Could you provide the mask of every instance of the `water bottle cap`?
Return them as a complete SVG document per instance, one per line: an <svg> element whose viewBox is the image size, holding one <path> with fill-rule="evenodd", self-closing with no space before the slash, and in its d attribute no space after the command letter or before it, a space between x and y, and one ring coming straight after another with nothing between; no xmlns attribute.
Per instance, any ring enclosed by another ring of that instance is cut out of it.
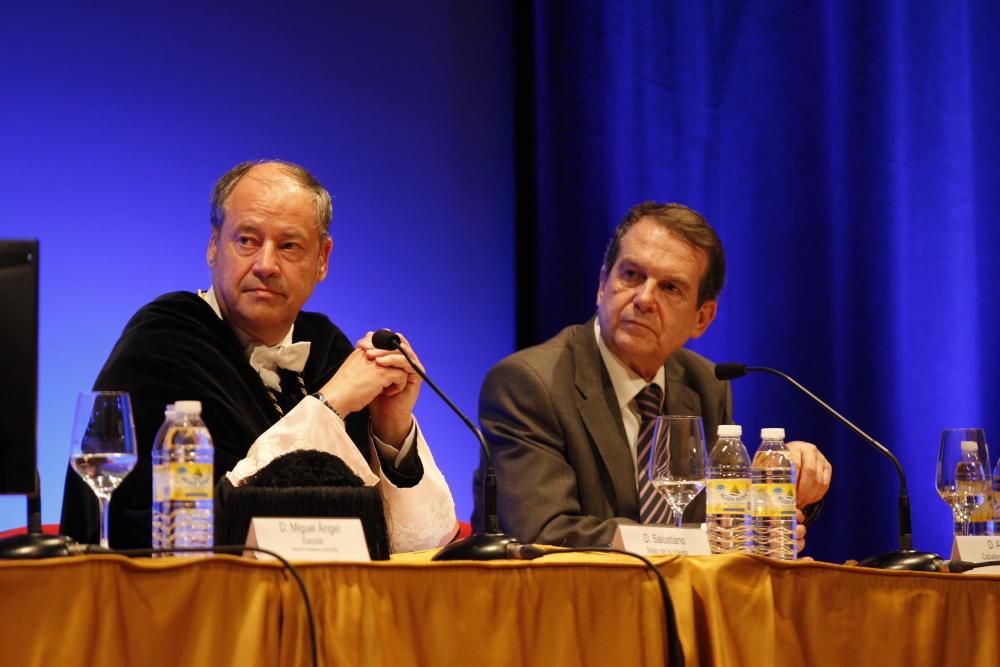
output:
<svg viewBox="0 0 1000 667"><path fill-rule="evenodd" d="M193 401L177 401L174 405L174 409L177 414L201 414L201 402L195 400Z"/></svg>
<svg viewBox="0 0 1000 667"><path fill-rule="evenodd" d="M718 430L717 432L719 437L740 437L742 434L742 427L738 425L723 424L718 426Z"/></svg>
<svg viewBox="0 0 1000 667"><path fill-rule="evenodd" d="M784 440L785 436L785 432L783 428L761 428L761 440Z"/></svg>
<svg viewBox="0 0 1000 667"><path fill-rule="evenodd" d="M975 441L962 441L960 445L962 453L978 453L978 443Z"/></svg>

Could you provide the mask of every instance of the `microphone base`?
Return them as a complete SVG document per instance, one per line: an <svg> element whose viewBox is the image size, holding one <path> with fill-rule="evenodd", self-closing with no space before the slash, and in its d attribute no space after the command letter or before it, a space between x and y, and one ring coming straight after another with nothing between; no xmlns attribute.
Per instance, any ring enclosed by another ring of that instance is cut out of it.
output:
<svg viewBox="0 0 1000 667"><path fill-rule="evenodd" d="M508 545L521 544L517 539L502 533L477 533L442 548L431 560L438 561L467 560L479 561L508 559Z"/></svg>
<svg viewBox="0 0 1000 667"><path fill-rule="evenodd" d="M77 544L74 539L61 535L52 535L41 533L28 533L13 536L0 540L0 559L14 559L27 560L71 556L71 547Z"/></svg>
<svg viewBox="0 0 1000 667"><path fill-rule="evenodd" d="M944 561L940 556L931 553L912 550L898 550L870 557L860 562L859 566L879 569L936 572L941 572L939 566Z"/></svg>

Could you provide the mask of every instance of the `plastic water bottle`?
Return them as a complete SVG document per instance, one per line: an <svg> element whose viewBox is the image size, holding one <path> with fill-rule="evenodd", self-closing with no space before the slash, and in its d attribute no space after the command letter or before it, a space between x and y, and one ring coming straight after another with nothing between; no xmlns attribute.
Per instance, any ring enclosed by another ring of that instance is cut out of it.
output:
<svg viewBox="0 0 1000 667"><path fill-rule="evenodd" d="M997 486L996 475L992 474L984 483L985 491L985 498L983 503L973 515L970 525L970 534L991 536L996 535L997 523L997 513L1000 509L997 505ZM989 452L987 444L986 449L986 459L981 461L984 473L989 473ZM1000 461L998 461L997 470L1000 470ZM977 457L979 452L977 444Z"/></svg>
<svg viewBox="0 0 1000 667"><path fill-rule="evenodd" d="M1000 489L996 477L997 472L1000 472L1000 460L992 478L992 483L987 482L982 484L984 500L974 511L970 507L969 535L976 536L991 536L996 534L996 527L1000 518L1000 508L997 504L1000 499L998 492ZM956 480L959 492L966 498L970 496L968 492L969 482L968 472L962 472L956 463ZM978 444L973 441L968 445L962 443L963 448L967 448L976 461L979 461ZM961 520L956 519L953 524L954 535L959 536L963 535L963 526ZM978 502L977 496L979 492L974 490L971 494L972 503ZM984 460L981 470L983 473L989 465ZM970 468L967 464L967 469L976 470L974 464ZM976 445L973 452L972 445ZM966 450L963 449L963 458Z"/></svg>
<svg viewBox="0 0 1000 667"><path fill-rule="evenodd" d="M986 509L989 500L990 515L992 511L991 489L986 477L985 468L979 456L977 441L962 441L960 445L961 449L961 454L955 468L955 474L956 502L964 505L970 521L970 534L972 534L977 517L986 517ZM956 534L962 534L960 526ZM982 525L975 530L984 530Z"/></svg>
<svg viewBox="0 0 1000 667"><path fill-rule="evenodd" d="M991 506L993 522L991 527L992 531L988 534L997 535L1000 530L1000 460L999 458L997 464L992 473L992 501Z"/></svg>
<svg viewBox="0 0 1000 667"><path fill-rule="evenodd" d="M214 449L211 437L201 417L201 403L197 401L179 401L174 404L173 416L168 413L154 444L152 453L153 473L153 544L155 548L169 549L177 547L209 547L213 545L214 533L213 500L214 481L213 472Z"/></svg>
<svg viewBox="0 0 1000 667"><path fill-rule="evenodd" d="M760 431L762 441L753 458L752 469L751 507L754 520L755 553L785 560L796 559L795 539L796 525L796 494L795 487L797 472L789 457L789 452L784 442L784 428L765 428Z"/></svg>
<svg viewBox="0 0 1000 667"><path fill-rule="evenodd" d="M151 543L153 548L158 549L165 548L166 540L163 517L164 513L163 503L158 500L156 475L157 465L162 462L162 453L164 437L175 416L174 403L165 406L164 413L164 420L154 437L152 448L152 457L154 468L154 478L152 524L152 538Z"/></svg>
<svg viewBox="0 0 1000 667"><path fill-rule="evenodd" d="M998 499L998 484L995 473L1000 470L1000 462L998 462L997 468L991 480L986 480L980 484L983 490L984 499L981 505L972 513L969 527L971 535L990 536L995 535L998 518L997 514L1000 509L997 505ZM982 461L978 472L984 474L988 467L988 461ZM977 443L971 442L976 446L972 453L976 461L980 461ZM955 522L955 535L961 535L961 522ZM956 478L958 478L958 470L956 470Z"/></svg>
<svg viewBox="0 0 1000 667"><path fill-rule="evenodd" d="M741 439L742 429L740 425L719 425L718 430L718 439L711 451L706 478L706 520L708 528L708 540L712 553L753 552L752 518L750 508L751 466L747 450Z"/></svg>

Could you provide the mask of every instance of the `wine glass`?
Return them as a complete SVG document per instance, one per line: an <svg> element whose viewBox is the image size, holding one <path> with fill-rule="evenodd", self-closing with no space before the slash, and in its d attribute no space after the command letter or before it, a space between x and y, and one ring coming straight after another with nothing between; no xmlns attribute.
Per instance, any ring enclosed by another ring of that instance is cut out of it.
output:
<svg viewBox="0 0 1000 667"><path fill-rule="evenodd" d="M977 428L949 428L942 431L936 474L937 490L942 499L952 508L956 522L961 522L962 535L970 535L970 520L977 509L983 505L991 489L991 478L988 468L989 456L983 429Z"/></svg>
<svg viewBox="0 0 1000 667"><path fill-rule="evenodd" d="M649 479L656 490L663 495L671 509L672 515L678 528L682 527L682 513L691 501L705 487L706 471L706 449L702 417L669 415L657 417L653 425L651 454L649 464Z"/></svg>
<svg viewBox="0 0 1000 667"><path fill-rule="evenodd" d="M100 532L100 545L108 549L108 527L107 506L113 492L136 465L135 430L129 395L124 392L82 392L78 398L72 434L70 461L72 467L96 494L99 502Z"/></svg>

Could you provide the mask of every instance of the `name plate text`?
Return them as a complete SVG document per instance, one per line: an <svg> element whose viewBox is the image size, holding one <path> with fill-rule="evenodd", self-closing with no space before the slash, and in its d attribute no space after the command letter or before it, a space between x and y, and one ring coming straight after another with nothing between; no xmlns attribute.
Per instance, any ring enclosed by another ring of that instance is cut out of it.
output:
<svg viewBox="0 0 1000 667"><path fill-rule="evenodd" d="M707 539L707 534L703 528L680 528L654 525L618 525L612 545L613 547L646 556L657 555L711 555Z"/></svg>
<svg viewBox="0 0 1000 667"><path fill-rule="evenodd" d="M254 517L251 522L246 544L250 546L268 549L291 561L370 561L361 521L357 518L296 518ZM247 550L244 555L264 560L275 560L270 555Z"/></svg>

